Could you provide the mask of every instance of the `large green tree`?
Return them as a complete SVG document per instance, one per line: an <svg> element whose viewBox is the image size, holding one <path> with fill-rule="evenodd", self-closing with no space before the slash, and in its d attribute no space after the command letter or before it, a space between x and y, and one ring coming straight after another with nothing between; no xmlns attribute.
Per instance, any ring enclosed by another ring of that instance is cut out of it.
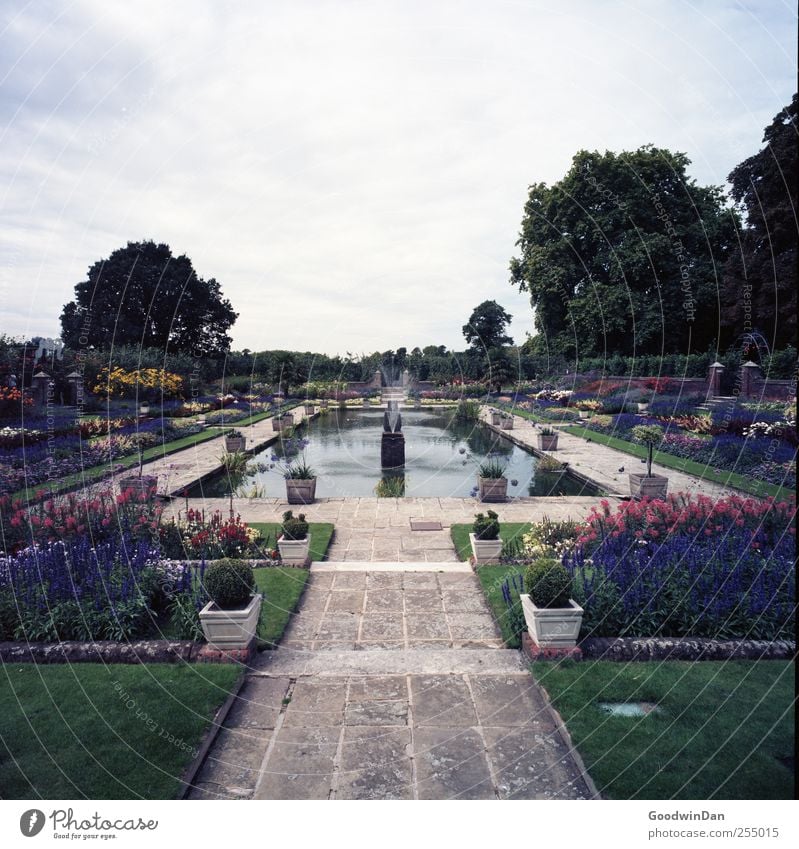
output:
<svg viewBox="0 0 799 849"><path fill-rule="evenodd" d="M512 339L506 335L506 329L512 318L495 300L483 302L474 309L467 323L463 326L462 330L468 344L478 351L482 352L501 347L508 344L512 344Z"/></svg>
<svg viewBox="0 0 799 849"><path fill-rule="evenodd" d="M66 304L61 315L62 337L66 345L74 349L91 347L107 349L117 345L132 345L188 353L198 357L228 351L231 342L228 331L238 317L229 301L222 297L220 284L214 279L205 280L197 275L189 258L184 255L174 257L168 245L145 241L131 243L90 266L86 279L75 286L75 300Z"/></svg>
<svg viewBox="0 0 799 849"><path fill-rule="evenodd" d="M731 193L746 221L746 226L741 230L740 240L724 269L722 295L723 322L730 342L739 334L759 330L773 348L796 343L796 317L797 261L799 257L799 235L797 190L799 186L798 121L799 97L794 93L791 104L779 112L764 132L765 147L741 163L730 173Z"/></svg>
<svg viewBox="0 0 799 849"><path fill-rule="evenodd" d="M518 244L520 254L510 262L511 282L529 294L535 313L537 352L548 357L564 355L570 358L614 353L633 354L703 350L718 337L718 270L728 256L735 229L735 214L726 208L721 188L700 186L687 175L688 157L649 145L629 153L578 151L565 178L550 187L540 182L530 187Z"/></svg>

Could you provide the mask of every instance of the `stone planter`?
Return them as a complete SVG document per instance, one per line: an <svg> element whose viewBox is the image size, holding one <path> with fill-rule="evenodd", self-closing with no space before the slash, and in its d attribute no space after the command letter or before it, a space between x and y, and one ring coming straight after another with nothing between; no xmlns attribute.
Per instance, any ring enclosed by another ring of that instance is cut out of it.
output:
<svg viewBox="0 0 799 849"><path fill-rule="evenodd" d="M227 453L241 452L245 450L246 441L245 437L233 437L229 436L225 438L225 445Z"/></svg>
<svg viewBox="0 0 799 849"><path fill-rule="evenodd" d="M491 422L493 426L500 426L502 419L502 414L494 411L491 415Z"/></svg>
<svg viewBox="0 0 799 849"><path fill-rule="evenodd" d="M310 533L304 540L288 540L281 536L278 540L278 546L280 553L282 564L289 566L306 566L309 562Z"/></svg>
<svg viewBox="0 0 799 849"><path fill-rule="evenodd" d="M559 434L547 435L539 433L537 436L539 450L546 451L552 451L557 450L558 444Z"/></svg>
<svg viewBox="0 0 799 849"><path fill-rule="evenodd" d="M506 501L508 480L504 477L498 478L490 478L478 477L479 499L484 502L502 502Z"/></svg>
<svg viewBox="0 0 799 849"><path fill-rule="evenodd" d="M315 404L306 403L304 406L304 411L307 416L312 416L315 412Z"/></svg>
<svg viewBox="0 0 799 849"><path fill-rule="evenodd" d="M154 497L156 492L158 481L158 476L141 475L141 476L119 478L119 482L120 492L133 491L135 498L148 497Z"/></svg>
<svg viewBox="0 0 799 849"><path fill-rule="evenodd" d="M246 649L256 636L262 600L262 594L255 594L245 608L230 610L221 609L212 600L199 613L200 623L208 644L213 648L232 651Z"/></svg>
<svg viewBox="0 0 799 849"><path fill-rule="evenodd" d="M637 409L639 413L643 413L647 411L649 406L649 402L637 402Z"/></svg>
<svg viewBox="0 0 799 849"><path fill-rule="evenodd" d="M274 416L272 418L272 426L273 432L278 432L282 430L283 426L283 421L282 417Z"/></svg>
<svg viewBox="0 0 799 849"><path fill-rule="evenodd" d="M469 534L472 551L474 557L475 565L494 564L498 563L502 549L502 539L490 540L479 540L473 532Z"/></svg>
<svg viewBox="0 0 799 849"><path fill-rule="evenodd" d="M328 409L329 407L329 400L325 399L324 399L320 401L320 408L323 409Z"/></svg>
<svg viewBox="0 0 799 849"><path fill-rule="evenodd" d="M668 480L667 476L656 475L648 476L644 473L629 473L630 492L632 497L638 501L645 497L656 499L663 499L667 496Z"/></svg>
<svg viewBox="0 0 799 849"><path fill-rule="evenodd" d="M545 648L570 648L576 645L579 634L584 611L573 599L569 600L570 608L539 608L533 603L528 594L520 594L525 621L531 639L539 646Z"/></svg>
<svg viewBox="0 0 799 849"><path fill-rule="evenodd" d="M500 426L502 430L513 430L513 416L508 416L502 418L500 422Z"/></svg>
<svg viewBox="0 0 799 849"><path fill-rule="evenodd" d="M286 488L287 500L289 504L308 504L313 502L315 498L316 478L306 479L286 478Z"/></svg>

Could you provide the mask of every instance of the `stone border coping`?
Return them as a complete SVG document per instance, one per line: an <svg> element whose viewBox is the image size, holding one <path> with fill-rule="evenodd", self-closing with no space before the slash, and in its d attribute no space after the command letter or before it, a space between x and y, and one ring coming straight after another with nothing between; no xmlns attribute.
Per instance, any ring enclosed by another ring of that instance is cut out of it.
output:
<svg viewBox="0 0 799 849"><path fill-rule="evenodd" d="M337 572L437 572L460 573L470 573L474 570L467 561L415 562L385 561L314 561L310 567L310 573Z"/></svg>
<svg viewBox="0 0 799 849"><path fill-rule="evenodd" d="M696 660L792 660L796 653L796 645L794 641L738 640L718 640L710 638L588 638L579 643L584 659L613 661Z"/></svg>
<svg viewBox="0 0 799 849"><path fill-rule="evenodd" d="M93 642L65 641L56 643L18 642L0 642L0 661L11 664L22 663L55 664L60 663L123 663L128 664L151 663L175 663L196 661L204 644L185 640L141 640L130 642L102 641Z"/></svg>

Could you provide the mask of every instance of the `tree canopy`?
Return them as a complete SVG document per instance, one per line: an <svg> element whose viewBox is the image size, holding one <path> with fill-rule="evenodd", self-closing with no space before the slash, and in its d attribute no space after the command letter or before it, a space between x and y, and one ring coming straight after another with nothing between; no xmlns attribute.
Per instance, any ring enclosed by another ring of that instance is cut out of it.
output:
<svg viewBox="0 0 799 849"><path fill-rule="evenodd" d="M700 186L685 173L690 161L686 155L648 145L628 153L578 151L565 178L550 187L540 182L530 187L518 242L519 254L510 261L511 282L529 294L535 313L537 351L548 356L564 355L570 358L608 354L633 355L704 350L718 338L718 270L728 257L735 232L736 214L725 207L721 188Z"/></svg>
<svg viewBox="0 0 799 849"><path fill-rule="evenodd" d="M481 352L511 344L513 340L504 332L513 317L495 301L486 300L477 306L473 311L467 323L462 328L464 337L469 345Z"/></svg>
<svg viewBox="0 0 799 849"><path fill-rule="evenodd" d="M238 317L228 300L223 298L219 283L214 279L205 280L197 275L189 258L185 254L174 258L168 245L146 241L131 243L90 266L86 279L75 286L75 300L66 304L61 315L62 337L66 345L76 350L89 347L99 348L126 345L189 353L195 356L212 355L229 350L231 342L228 331Z"/></svg>
<svg viewBox="0 0 799 849"><path fill-rule="evenodd" d="M765 147L738 165L729 175L732 196L745 216L745 225L740 234L740 241L724 269L722 293L723 321L731 342L738 334L759 330L773 348L796 342L796 311L797 261L799 257L799 225L797 221L797 187L799 183L799 158L797 147L799 97L794 94L791 104L779 112L764 132Z"/></svg>

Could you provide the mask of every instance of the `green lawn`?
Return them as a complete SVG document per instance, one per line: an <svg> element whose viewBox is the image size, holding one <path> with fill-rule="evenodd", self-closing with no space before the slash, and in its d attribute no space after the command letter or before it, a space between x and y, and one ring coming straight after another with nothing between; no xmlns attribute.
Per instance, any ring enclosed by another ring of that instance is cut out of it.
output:
<svg viewBox="0 0 799 849"><path fill-rule="evenodd" d="M202 664L187 666L173 664L123 665L77 664L69 665L5 665L0 672L0 795L5 799L128 799L132 798L175 799L183 772L188 767L216 710L224 703L240 672L237 664Z"/></svg>
<svg viewBox="0 0 799 849"><path fill-rule="evenodd" d="M509 565L487 565L477 567L477 575L489 606L500 627L504 641L509 648L520 648L521 644L519 636L511 626L508 608L502 595L502 583L508 575L515 575L519 573L521 567Z"/></svg>
<svg viewBox="0 0 799 849"><path fill-rule="evenodd" d="M602 795L613 799L793 799L794 711L794 669L790 662L770 661L627 663L566 661L559 664L539 662L532 666L534 676L549 692ZM663 712L636 718L609 717L596 704L601 701L621 702L640 701L657 703Z"/></svg>
<svg viewBox="0 0 799 849"><path fill-rule="evenodd" d="M279 641L293 613L296 609L308 579L309 573L307 569L286 567L265 567L253 569L258 591L264 593L264 601L261 612L258 633L259 639L273 646Z"/></svg>
<svg viewBox="0 0 799 849"><path fill-rule="evenodd" d="M451 529L451 537L460 561L467 561L471 555L471 549L469 535L472 531L472 524L452 524ZM508 522L502 522L500 515L500 537L505 543L529 531L532 526L530 523ZM484 506L488 509L498 506L489 504Z"/></svg>
<svg viewBox="0 0 799 849"><path fill-rule="evenodd" d="M757 480L753 478L730 471L717 471L703 464L656 450L653 458L655 463L713 482L728 486L759 497L771 495L779 499L788 499L794 494L793 490ZM561 429L565 432L610 447L642 459L646 458L647 450L644 446L578 426L569 426Z"/></svg>
<svg viewBox="0 0 799 849"><path fill-rule="evenodd" d="M331 523L309 523L310 543L309 555L312 561L320 561L324 559L332 538L335 526ZM281 523L269 523L249 522L249 526L260 531L262 539L269 539L269 547L277 548L276 540L280 533ZM301 505L299 509L294 508L293 512L297 515L301 512Z"/></svg>

